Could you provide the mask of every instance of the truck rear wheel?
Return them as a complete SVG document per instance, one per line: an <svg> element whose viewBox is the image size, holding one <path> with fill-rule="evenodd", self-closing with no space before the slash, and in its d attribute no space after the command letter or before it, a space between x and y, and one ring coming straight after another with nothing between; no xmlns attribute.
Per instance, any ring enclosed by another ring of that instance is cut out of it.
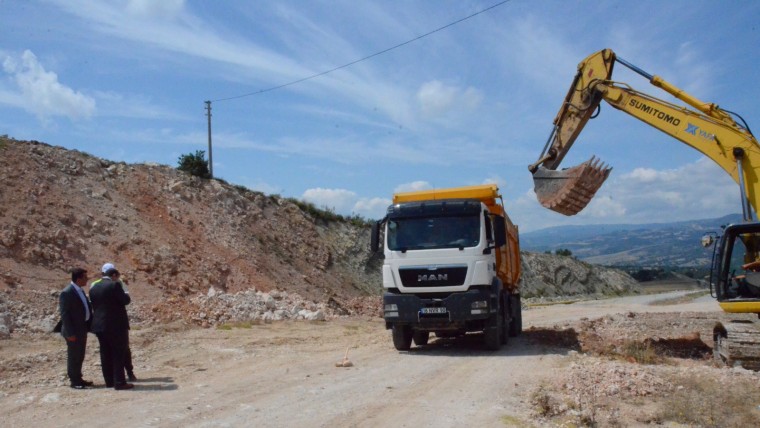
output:
<svg viewBox="0 0 760 428"><path fill-rule="evenodd" d="M394 345L397 350L410 350L413 336L413 332L411 327L403 325L393 325L392 330L392 336Z"/></svg>
<svg viewBox="0 0 760 428"><path fill-rule="evenodd" d="M414 331L413 335L413 339L414 343L418 346L422 346L427 344L429 340L430 332L426 331Z"/></svg>

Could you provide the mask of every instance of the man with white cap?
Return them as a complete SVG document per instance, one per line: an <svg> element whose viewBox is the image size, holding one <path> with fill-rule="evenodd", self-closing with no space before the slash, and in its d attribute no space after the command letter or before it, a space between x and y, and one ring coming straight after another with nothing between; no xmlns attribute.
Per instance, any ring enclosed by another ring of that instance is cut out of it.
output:
<svg viewBox="0 0 760 428"><path fill-rule="evenodd" d="M101 360L105 358L110 361L102 361L102 366L107 385L122 389L118 384L122 382L123 372L126 368L128 380L135 381L128 335L129 326L125 306L131 301L126 285L120 279L120 274L113 263L108 262L102 266L103 277L90 284L90 294L95 293L103 304L98 319L97 328L100 332L95 331L101 343ZM121 375L109 382L114 371L120 371ZM120 358L114 359L113 353L120 353ZM105 286L109 291L102 290ZM121 370L116 366L122 366Z"/></svg>

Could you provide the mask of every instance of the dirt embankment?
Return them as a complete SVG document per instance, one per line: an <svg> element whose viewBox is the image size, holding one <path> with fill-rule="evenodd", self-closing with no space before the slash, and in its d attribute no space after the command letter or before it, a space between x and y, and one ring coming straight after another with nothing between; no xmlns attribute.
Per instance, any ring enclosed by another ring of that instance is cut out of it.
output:
<svg viewBox="0 0 760 428"><path fill-rule="evenodd" d="M0 196L0 290L14 320L23 320L9 328L25 328L24 318L43 320L54 315L56 300L52 293L65 287L70 267L83 266L95 277L104 261L114 262L128 281L136 303L132 315L139 320L163 322L196 318L200 311L196 300L214 290L220 294L285 292L308 303L329 304L338 312L350 310L352 299L377 293L379 286L379 261L370 253L368 228L346 221L329 221L302 209L292 200L263 194L216 180L203 180L163 165L117 163L42 143L1 138L0 143L0 178L4 186ZM28 316L18 310L21 304Z"/></svg>
<svg viewBox="0 0 760 428"><path fill-rule="evenodd" d="M369 253L369 226L320 216L319 210L304 210L301 203L274 195L269 196L217 180L203 180L162 165L117 163L42 143L0 138L0 179L4 185L0 197L0 338L14 331L49 331L57 319L57 293L68 281L68 270L75 265L87 268L94 277L104 261L114 262L128 281L134 303L129 309L134 324L143 326L180 320L206 326L237 322L356 315L379 315L381 283L380 256ZM620 272L584 263L568 257L524 253L522 292L524 298L586 294L609 295L636 289L635 281Z"/></svg>

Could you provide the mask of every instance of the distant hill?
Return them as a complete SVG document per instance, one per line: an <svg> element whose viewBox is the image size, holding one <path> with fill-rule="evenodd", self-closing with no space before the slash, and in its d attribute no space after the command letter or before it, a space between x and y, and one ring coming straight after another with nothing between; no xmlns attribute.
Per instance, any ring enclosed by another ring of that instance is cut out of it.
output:
<svg viewBox="0 0 760 428"><path fill-rule="evenodd" d="M612 266L661 266L704 267L709 265L713 249L706 249L700 246L700 238L707 233L720 231L722 225L741 222L743 218L738 213L717 218L666 223L575 226L558 226L520 234L521 249L540 253L562 249L569 249L575 257L590 263Z"/></svg>

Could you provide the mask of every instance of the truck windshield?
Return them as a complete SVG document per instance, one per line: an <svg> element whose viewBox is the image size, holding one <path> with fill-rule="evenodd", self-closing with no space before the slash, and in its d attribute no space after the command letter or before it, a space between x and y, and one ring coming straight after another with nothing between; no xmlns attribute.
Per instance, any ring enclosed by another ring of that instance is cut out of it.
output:
<svg viewBox="0 0 760 428"><path fill-rule="evenodd" d="M468 215L466 216L396 218L388 221L388 246L390 250L397 251L450 248L461 248L477 246L480 240L480 215Z"/></svg>

